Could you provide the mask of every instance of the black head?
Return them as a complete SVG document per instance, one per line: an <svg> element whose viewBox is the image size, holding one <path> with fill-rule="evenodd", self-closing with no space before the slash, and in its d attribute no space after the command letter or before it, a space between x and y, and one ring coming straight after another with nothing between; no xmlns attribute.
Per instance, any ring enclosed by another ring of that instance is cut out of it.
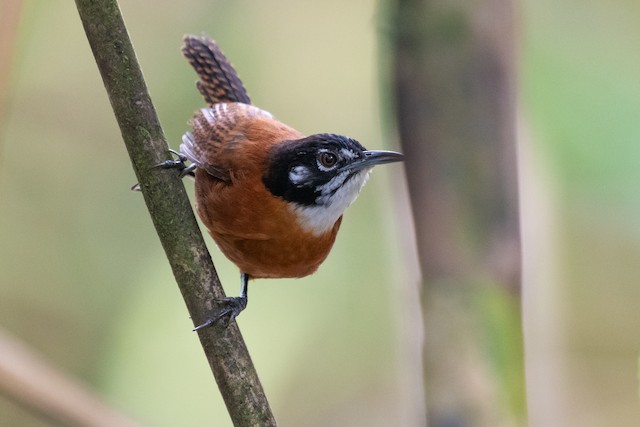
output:
<svg viewBox="0 0 640 427"><path fill-rule="evenodd" d="M273 147L269 153L267 171L262 181L272 194L302 206L327 206L339 201L338 205L344 205L343 209L355 199L366 178L368 172L374 165L402 160L402 154L386 151L367 151L358 141L344 136L332 134L317 134L298 140L286 141Z"/></svg>

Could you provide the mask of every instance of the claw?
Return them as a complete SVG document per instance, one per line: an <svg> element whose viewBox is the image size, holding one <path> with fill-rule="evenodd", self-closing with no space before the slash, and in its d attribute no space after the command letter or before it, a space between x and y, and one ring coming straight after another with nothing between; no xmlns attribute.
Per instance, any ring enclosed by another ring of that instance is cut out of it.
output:
<svg viewBox="0 0 640 427"><path fill-rule="evenodd" d="M177 151L172 149L169 149L169 153L170 152L178 157L182 163L183 163L188 160L187 156L186 156L180 152Z"/></svg>
<svg viewBox="0 0 640 427"><path fill-rule="evenodd" d="M180 174L180 179L188 175L190 176L194 176L194 170L198 167L194 164L187 166L186 167L185 163L188 159L186 156L179 152L172 149L168 150L179 159L175 160L166 160L151 167L153 168L170 169L175 168L179 170Z"/></svg>
<svg viewBox="0 0 640 427"><path fill-rule="evenodd" d="M208 317L205 322L195 327L192 331L197 331L214 325L220 322L225 328L246 308L248 301L247 292L249 275L242 273L241 278L241 283L242 287L240 296L236 297L229 297L217 301L220 305L212 316Z"/></svg>
<svg viewBox="0 0 640 427"><path fill-rule="evenodd" d="M180 178L187 176L196 177L194 172L198 165L192 164L186 167L185 163L188 159L186 156L179 152L169 148L169 152L176 156L179 160L166 160L160 163L153 165L151 169L161 168L159 169L178 169ZM141 191L140 183L136 183L131 187L131 191Z"/></svg>
<svg viewBox="0 0 640 427"><path fill-rule="evenodd" d="M169 149L169 152L176 156L179 160L166 160L151 167L154 168L161 168L165 169L174 168L178 168L182 169L186 168L185 162L187 161L187 157L183 155L183 154L172 149Z"/></svg>
<svg viewBox="0 0 640 427"><path fill-rule="evenodd" d="M218 301L222 305L214 315L207 318L205 322L195 327L192 331L197 331L213 325L220 322L225 328L246 308L247 302L247 296L240 296L238 297L230 297Z"/></svg>

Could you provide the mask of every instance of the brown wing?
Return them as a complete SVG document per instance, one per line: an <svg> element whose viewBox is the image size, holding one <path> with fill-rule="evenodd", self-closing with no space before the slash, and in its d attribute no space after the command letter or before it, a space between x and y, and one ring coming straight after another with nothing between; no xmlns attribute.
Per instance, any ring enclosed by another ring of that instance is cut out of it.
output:
<svg viewBox="0 0 640 427"><path fill-rule="evenodd" d="M205 36L199 37L188 35L184 37L182 53L188 60L200 78L196 85L210 107L220 102L236 102L252 104L244 86L236 71L213 40Z"/></svg>
<svg viewBox="0 0 640 427"><path fill-rule="evenodd" d="M254 106L241 103L219 103L210 108L203 108L195 116L192 121L193 132L188 132L183 136L180 150L187 158L199 168L203 169L210 175L229 184L232 180L231 174L233 166L229 161L229 154L236 144L241 143L247 139L246 131L251 128L251 124L260 119L268 119L275 122L271 114Z"/></svg>

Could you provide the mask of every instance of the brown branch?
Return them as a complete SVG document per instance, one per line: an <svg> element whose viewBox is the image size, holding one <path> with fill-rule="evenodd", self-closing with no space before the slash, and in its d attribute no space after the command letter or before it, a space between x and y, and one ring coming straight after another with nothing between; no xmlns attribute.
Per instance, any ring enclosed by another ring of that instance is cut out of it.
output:
<svg viewBox="0 0 640 427"><path fill-rule="evenodd" d="M167 159L168 147L148 92L116 0L76 0L76 4L117 120L150 214L192 319L197 324L203 323L224 293L195 218L183 185L175 171L152 169L153 165ZM199 331L200 340L234 425L239 426L274 426L276 423L248 352L236 323L232 322L228 327L211 327Z"/></svg>

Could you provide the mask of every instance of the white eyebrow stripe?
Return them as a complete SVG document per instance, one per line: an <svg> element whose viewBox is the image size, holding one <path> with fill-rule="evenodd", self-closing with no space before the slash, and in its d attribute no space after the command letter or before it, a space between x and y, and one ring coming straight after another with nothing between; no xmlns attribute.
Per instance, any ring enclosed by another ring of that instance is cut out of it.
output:
<svg viewBox="0 0 640 427"><path fill-rule="evenodd" d="M346 148L343 148L340 150L343 157L350 159L353 159L358 157L356 153L353 152L353 151Z"/></svg>

